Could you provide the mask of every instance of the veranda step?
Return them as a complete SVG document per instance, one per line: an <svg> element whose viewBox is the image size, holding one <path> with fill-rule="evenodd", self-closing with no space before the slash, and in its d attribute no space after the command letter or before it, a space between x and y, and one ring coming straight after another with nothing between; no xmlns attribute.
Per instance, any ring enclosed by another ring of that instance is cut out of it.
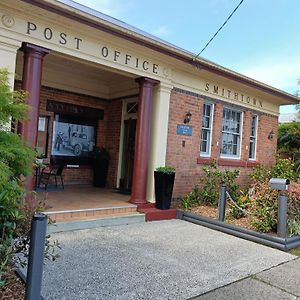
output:
<svg viewBox="0 0 300 300"><path fill-rule="evenodd" d="M47 229L47 233L49 234L68 231L71 231L87 229L103 227L120 225L124 225L145 222L145 215L137 212L129 214L120 214L99 218L90 219L76 220L71 220L63 222L59 222L52 224L48 225Z"/></svg>
<svg viewBox="0 0 300 300"><path fill-rule="evenodd" d="M87 219L92 219L100 217L120 215L124 214L128 214L136 212L138 206L134 205L127 205L125 206L121 206L101 208L93 208L85 209L69 210L57 211L45 212L46 215L54 221L59 222L78 220Z"/></svg>
<svg viewBox="0 0 300 300"><path fill-rule="evenodd" d="M177 218L176 217L177 211L176 209L161 210L154 207L156 206L152 203L150 203L140 206L138 206L138 211L145 214L145 220L148 221L168 220Z"/></svg>

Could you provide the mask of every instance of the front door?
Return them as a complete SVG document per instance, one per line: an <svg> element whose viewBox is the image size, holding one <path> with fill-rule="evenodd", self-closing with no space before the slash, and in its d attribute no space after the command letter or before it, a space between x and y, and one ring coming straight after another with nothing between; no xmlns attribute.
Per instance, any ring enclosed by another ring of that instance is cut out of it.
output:
<svg viewBox="0 0 300 300"><path fill-rule="evenodd" d="M135 146L136 124L136 119L127 119L129 120L124 120L124 129L123 146L122 165L120 183L120 189L122 192L129 193L131 192L132 180L133 173L134 157Z"/></svg>

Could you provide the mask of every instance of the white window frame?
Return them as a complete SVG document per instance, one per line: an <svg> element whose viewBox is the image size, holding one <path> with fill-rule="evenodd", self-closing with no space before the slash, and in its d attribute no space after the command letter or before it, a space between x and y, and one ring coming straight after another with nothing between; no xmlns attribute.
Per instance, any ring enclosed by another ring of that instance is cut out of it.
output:
<svg viewBox="0 0 300 300"><path fill-rule="evenodd" d="M252 114L251 117L250 132L249 149L249 160L253 160L254 161L256 160L257 150L257 146L258 130L258 124L259 118L257 114ZM254 157L252 158L250 158L250 151L251 137L253 137L255 142L254 143ZM252 118L255 117L256 119L255 135L253 136L251 135L252 127Z"/></svg>
<svg viewBox="0 0 300 300"><path fill-rule="evenodd" d="M243 137L243 126L244 112L241 110L236 109L231 107L223 107L223 111L226 109L237 112L241 114L240 127L240 133L238 134L240 137L240 141L238 149L238 155L223 154L222 152L223 140L223 132L224 134L223 127L223 113L222 114L222 125L221 138L220 153L221 151L220 158L229 159L233 159L240 160L241 158L242 145ZM226 133L233 134L232 132L228 132Z"/></svg>
<svg viewBox="0 0 300 300"><path fill-rule="evenodd" d="M201 151L202 139L202 132L203 128L201 126L200 139L200 156L203 157L210 157L211 155L212 136L213 128L214 107L214 104L210 102L204 102L203 105L203 109L204 107L204 105L211 105L210 116L210 127L208 128L204 128L204 129L209 131L210 135L208 147L208 151L206 152ZM202 123L202 119L204 114L204 110L203 111L201 121L201 125Z"/></svg>

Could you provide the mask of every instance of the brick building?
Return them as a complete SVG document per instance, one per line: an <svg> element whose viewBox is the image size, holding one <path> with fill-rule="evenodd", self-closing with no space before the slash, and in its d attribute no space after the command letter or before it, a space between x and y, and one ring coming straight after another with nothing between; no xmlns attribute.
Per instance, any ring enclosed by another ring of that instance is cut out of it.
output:
<svg viewBox="0 0 300 300"><path fill-rule="evenodd" d="M279 105L298 103L298 98L201 58L195 58L193 54L112 18L68 0L13 0L0 3L0 67L7 67L11 73L10 80L11 86L19 87L30 92L27 100L31 108L28 121L20 125L18 131L32 146L45 155L45 163L58 159L66 164L65 184L92 184L92 161L89 156L94 146L106 148L110 155L108 186L131 190L131 203L140 204L153 200L153 171L157 166L170 165L176 167L174 198L188 193L197 181L203 166L215 159L221 168L237 168L241 169L240 183L247 184L247 175L253 166L258 164L271 165L275 160Z"/></svg>

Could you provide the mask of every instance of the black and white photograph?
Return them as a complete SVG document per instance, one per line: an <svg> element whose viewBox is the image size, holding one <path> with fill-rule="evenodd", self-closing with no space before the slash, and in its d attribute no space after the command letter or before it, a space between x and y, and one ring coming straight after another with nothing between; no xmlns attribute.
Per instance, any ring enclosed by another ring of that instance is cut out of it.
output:
<svg viewBox="0 0 300 300"><path fill-rule="evenodd" d="M53 124L52 149L51 154L55 156L74 156L78 157L83 156L89 156L93 150L95 145L95 127L86 125L84 125L54 121Z"/></svg>

